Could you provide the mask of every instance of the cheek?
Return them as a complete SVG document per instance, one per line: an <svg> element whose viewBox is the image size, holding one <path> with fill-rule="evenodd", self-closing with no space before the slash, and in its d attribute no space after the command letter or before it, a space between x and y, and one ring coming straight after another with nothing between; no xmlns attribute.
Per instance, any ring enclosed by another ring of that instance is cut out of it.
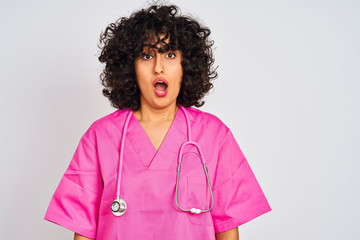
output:
<svg viewBox="0 0 360 240"><path fill-rule="evenodd" d="M178 80L178 88L180 89L182 82L183 72L182 68L180 68L177 75L178 77L177 82Z"/></svg>
<svg viewBox="0 0 360 240"><path fill-rule="evenodd" d="M141 76L141 71L140 71L138 66L135 61L134 67L135 71L135 75L138 82L139 84L139 79L140 81L142 77Z"/></svg>
<svg viewBox="0 0 360 240"><path fill-rule="evenodd" d="M145 64L139 61L140 62L135 61L134 67L135 71L135 73L138 79L143 78L147 75L146 73L148 68L149 67Z"/></svg>
<svg viewBox="0 0 360 240"><path fill-rule="evenodd" d="M148 78L149 74L146 73L146 69L142 66L135 65L135 71L137 82L140 88L144 88L142 87L146 86L146 81L147 83L149 76Z"/></svg>
<svg viewBox="0 0 360 240"><path fill-rule="evenodd" d="M175 71L177 78L178 76L178 80L179 78L181 82L181 80L183 75L183 69L181 64L175 69L174 73Z"/></svg>

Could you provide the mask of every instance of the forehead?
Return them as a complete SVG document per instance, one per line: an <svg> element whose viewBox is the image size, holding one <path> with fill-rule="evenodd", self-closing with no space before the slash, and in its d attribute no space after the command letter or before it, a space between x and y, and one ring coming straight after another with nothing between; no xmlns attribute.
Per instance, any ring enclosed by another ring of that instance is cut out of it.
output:
<svg viewBox="0 0 360 240"><path fill-rule="evenodd" d="M161 52L164 51L166 51L170 49L170 35L168 34L156 34L152 32L150 32L147 37L143 43L143 50L146 51L147 51L153 48L154 49L156 49Z"/></svg>

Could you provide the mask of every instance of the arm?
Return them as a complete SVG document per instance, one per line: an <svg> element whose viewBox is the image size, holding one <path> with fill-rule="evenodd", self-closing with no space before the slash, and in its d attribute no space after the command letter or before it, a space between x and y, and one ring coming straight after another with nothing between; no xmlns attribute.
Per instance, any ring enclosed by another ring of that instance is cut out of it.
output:
<svg viewBox="0 0 360 240"><path fill-rule="evenodd" d="M74 240L90 240L92 239L88 238L76 233L74 233Z"/></svg>
<svg viewBox="0 0 360 240"><path fill-rule="evenodd" d="M224 232L218 233L215 234L216 238L216 240L239 240L239 236L238 227L235 228Z"/></svg>

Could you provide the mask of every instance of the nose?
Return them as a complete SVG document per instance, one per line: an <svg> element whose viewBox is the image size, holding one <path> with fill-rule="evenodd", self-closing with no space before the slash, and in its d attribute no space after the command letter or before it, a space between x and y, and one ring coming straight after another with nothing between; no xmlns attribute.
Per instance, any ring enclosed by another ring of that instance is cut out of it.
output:
<svg viewBox="0 0 360 240"><path fill-rule="evenodd" d="M164 73L164 67L162 58L160 54L158 53L156 53L156 55L154 63L154 73L157 74Z"/></svg>

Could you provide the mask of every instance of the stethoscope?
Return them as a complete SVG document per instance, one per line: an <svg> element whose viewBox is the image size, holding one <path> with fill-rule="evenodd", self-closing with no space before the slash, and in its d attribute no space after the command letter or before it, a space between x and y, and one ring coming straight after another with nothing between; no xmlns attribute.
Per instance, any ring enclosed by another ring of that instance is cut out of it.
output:
<svg viewBox="0 0 360 240"><path fill-rule="evenodd" d="M188 116L186 111L183 106L179 105L179 107L183 112L185 116L187 127L187 141L182 144L179 151L178 161L177 176L176 184L175 199L177 207L181 210L187 212L195 213L197 214L211 211L214 205L214 198L211 185L205 160L200 147L197 143L191 140L191 128ZM182 160L184 155L189 154L187 153L183 154L183 150L186 145L191 145L196 147L198 153L190 152L196 154L200 158L203 165L204 172L205 172L212 199L212 206L208 209L203 210L197 208L185 209L179 206L178 201L178 190L179 178L181 167ZM123 155L125 142L125 138L129 122L132 115L132 111L129 111L128 115L127 115L123 129L120 148L120 154L118 174L117 184L116 199L112 202L111 206L111 210L115 216L120 216L124 214L127 208L127 204L124 200L120 198L120 189L121 179L123 160Z"/></svg>

